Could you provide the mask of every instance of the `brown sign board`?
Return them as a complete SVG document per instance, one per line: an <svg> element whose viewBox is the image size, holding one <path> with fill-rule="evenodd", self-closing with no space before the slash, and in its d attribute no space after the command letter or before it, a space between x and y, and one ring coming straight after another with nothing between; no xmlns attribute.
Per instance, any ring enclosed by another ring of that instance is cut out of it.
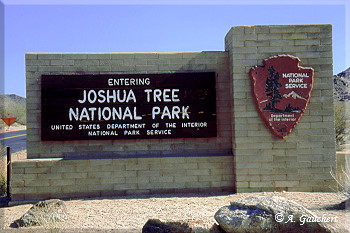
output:
<svg viewBox="0 0 350 233"><path fill-rule="evenodd" d="M251 80L253 97L255 100L258 112L274 135L280 138L287 136L298 123L308 104L313 84L313 78L314 72L312 68L304 68L299 65L300 61L299 58L287 55L277 56L271 57L263 61L263 66L255 66L250 70L249 75Z"/></svg>
<svg viewBox="0 0 350 233"><path fill-rule="evenodd" d="M41 81L42 87L41 92L42 96L41 133L42 140L90 140L113 139L142 139L165 138L212 137L216 137L216 112L215 71L190 73L140 74L107 74L85 75L42 75Z"/></svg>

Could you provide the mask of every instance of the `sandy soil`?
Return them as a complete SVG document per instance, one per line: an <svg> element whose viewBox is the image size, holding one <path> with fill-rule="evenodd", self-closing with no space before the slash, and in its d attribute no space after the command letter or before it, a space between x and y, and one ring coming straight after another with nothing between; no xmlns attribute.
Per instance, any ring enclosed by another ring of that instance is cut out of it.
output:
<svg viewBox="0 0 350 233"><path fill-rule="evenodd" d="M312 211L319 216L333 217L338 216L337 221L333 225L337 230L337 232L350 232L350 212L342 210L325 210L326 206L339 203L345 199L343 195L336 193L328 193L277 192L273 193L252 193L230 194L223 195L217 194L186 194L174 196L167 195L145 196L119 197L92 199L65 200L69 219L59 225L60 232L140 232L147 220L151 218L158 218L172 220L200 220L212 225L215 221L213 216L218 209L223 206L229 205L231 201L245 198L254 195L258 195L269 196L276 195L291 199L301 204ZM13 229L9 227L12 222L22 216L32 205L26 204L24 205L15 206L0 209L1 223L0 232L18 232L17 229ZM41 227L31 227L26 229L22 228L20 232L39 232L44 229Z"/></svg>

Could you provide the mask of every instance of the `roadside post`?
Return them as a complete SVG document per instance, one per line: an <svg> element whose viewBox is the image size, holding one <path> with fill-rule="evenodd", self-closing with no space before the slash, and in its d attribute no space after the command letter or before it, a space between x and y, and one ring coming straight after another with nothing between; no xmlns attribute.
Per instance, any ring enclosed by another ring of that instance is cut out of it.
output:
<svg viewBox="0 0 350 233"><path fill-rule="evenodd" d="M12 166L11 162L12 164L11 152L11 148L9 147L7 147L7 196L10 200L11 198L11 170Z"/></svg>

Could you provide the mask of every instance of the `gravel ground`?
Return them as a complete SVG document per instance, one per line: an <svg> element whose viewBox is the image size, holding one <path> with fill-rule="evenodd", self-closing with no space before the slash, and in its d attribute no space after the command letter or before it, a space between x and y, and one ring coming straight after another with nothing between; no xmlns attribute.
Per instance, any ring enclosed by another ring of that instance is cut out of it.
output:
<svg viewBox="0 0 350 233"><path fill-rule="evenodd" d="M174 196L168 195L143 196L121 197L113 197L94 199L86 199L66 200L68 216L68 220L58 225L60 232L141 232L143 226L149 218L158 218L170 220L199 220L211 225L215 223L214 216L215 212L222 206L229 205L231 201L245 198L254 195L271 196L275 195L284 197L293 200L309 209L319 216L333 217L338 216L338 221L332 224L339 232L349 232L350 226L350 212L342 210L325 210L326 206L337 204L346 199L343 195L338 193L314 193L292 192L271 192L267 193L257 193L223 194L212 193L210 194L186 194ZM10 227L11 223L22 216L32 205L30 204L16 206L3 208L0 209L0 232L48 232L41 227L37 227L23 228L19 231Z"/></svg>

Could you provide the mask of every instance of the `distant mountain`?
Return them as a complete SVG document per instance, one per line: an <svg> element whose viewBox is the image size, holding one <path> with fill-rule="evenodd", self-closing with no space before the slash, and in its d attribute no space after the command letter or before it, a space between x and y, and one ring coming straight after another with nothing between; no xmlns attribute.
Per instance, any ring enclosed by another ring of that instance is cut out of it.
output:
<svg viewBox="0 0 350 233"><path fill-rule="evenodd" d="M4 95L0 95L0 103L5 105L6 106L14 104L18 104L23 105L21 104L26 104L26 98L19 96L15 94L6 94Z"/></svg>
<svg viewBox="0 0 350 233"><path fill-rule="evenodd" d="M350 68L349 68L344 71L338 74L333 76L334 84L334 99L340 101L349 101L350 99Z"/></svg>

